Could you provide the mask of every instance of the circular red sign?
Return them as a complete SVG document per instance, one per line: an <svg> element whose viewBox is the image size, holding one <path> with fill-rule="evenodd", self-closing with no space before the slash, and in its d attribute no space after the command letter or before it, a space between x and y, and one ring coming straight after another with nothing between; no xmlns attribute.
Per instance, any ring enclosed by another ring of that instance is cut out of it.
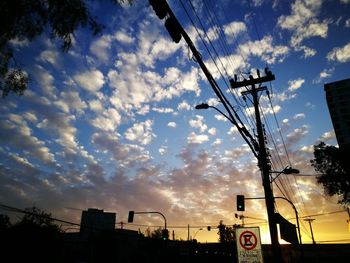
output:
<svg viewBox="0 0 350 263"><path fill-rule="evenodd" d="M252 232L247 230L247 231L242 232L240 235L239 240L241 247L246 250L251 250L255 248L257 244L257 239L256 235Z"/></svg>

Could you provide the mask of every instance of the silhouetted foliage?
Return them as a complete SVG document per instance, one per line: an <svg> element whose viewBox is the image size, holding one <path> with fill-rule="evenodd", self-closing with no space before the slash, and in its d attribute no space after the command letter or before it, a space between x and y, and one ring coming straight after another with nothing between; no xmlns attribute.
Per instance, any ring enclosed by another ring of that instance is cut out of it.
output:
<svg viewBox="0 0 350 263"><path fill-rule="evenodd" d="M318 172L322 175L316 176L318 184L322 184L326 194L330 196L337 195L339 196L339 203L344 204L350 204L350 175L349 150L327 145L323 142L320 143L314 146L314 159L310 161L316 172Z"/></svg>
<svg viewBox="0 0 350 263"><path fill-rule="evenodd" d="M10 259L10 262L60 262L59 254L61 256L61 233L60 229L51 218L51 214L45 212L35 207L25 209L26 212L22 218L16 223L1 232L1 237L0 237L4 253L3 257Z"/></svg>
<svg viewBox="0 0 350 263"><path fill-rule="evenodd" d="M221 220L218 226L219 232L218 230L219 238L219 242L222 243L230 243L235 242L235 227L229 227L222 223L224 222Z"/></svg>
<svg viewBox="0 0 350 263"><path fill-rule="evenodd" d="M61 45L63 51L68 51L71 46L73 33L80 27L88 27L95 36L103 28L91 14L86 4L86 0L40 0L36 1L26 0L2 0L0 3L0 90L2 90L2 97L6 97L11 92L22 95L27 87L29 82L29 76L18 66L14 57L14 52L11 46L11 41L27 41L31 42L36 37L42 34L44 31L49 30L52 37L60 39ZM132 0L110 0L115 3L132 2Z"/></svg>
<svg viewBox="0 0 350 263"><path fill-rule="evenodd" d="M0 231L7 229L12 226L11 225L11 224L9 216L1 214L0 215Z"/></svg>
<svg viewBox="0 0 350 263"><path fill-rule="evenodd" d="M155 239L161 239L162 237L162 228L160 227L152 231L148 228L146 231L146 237L149 237Z"/></svg>

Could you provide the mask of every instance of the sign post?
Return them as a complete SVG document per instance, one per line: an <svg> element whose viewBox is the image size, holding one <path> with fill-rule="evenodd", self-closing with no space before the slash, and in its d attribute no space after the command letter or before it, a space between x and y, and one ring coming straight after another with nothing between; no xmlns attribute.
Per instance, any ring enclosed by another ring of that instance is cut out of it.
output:
<svg viewBox="0 0 350 263"><path fill-rule="evenodd" d="M244 227L235 229L238 261L240 263L263 263L263 258L261 245L260 232L259 227L249 227L247 228Z"/></svg>

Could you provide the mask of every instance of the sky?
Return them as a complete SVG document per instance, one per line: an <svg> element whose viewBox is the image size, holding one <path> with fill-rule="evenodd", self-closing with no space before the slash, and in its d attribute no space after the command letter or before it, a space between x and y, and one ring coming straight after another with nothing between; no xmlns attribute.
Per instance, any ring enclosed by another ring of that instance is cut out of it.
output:
<svg viewBox="0 0 350 263"><path fill-rule="evenodd" d="M221 219L225 225L241 224L241 220L236 217L236 194L242 194L250 198L264 196L261 177L254 155L235 127L224 116L214 109L198 110L194 108L197 104L206 103L225 111L183 38L178 44L173 42L164 26L164 20L160 20L146 1L135 0L133 5L116 6L107 1L88 1L91 12L106 28L95 37L86 28L75 31L72 48L66 54L60 50L60 41L45 34L32 41L12 39L16 61L31 76L30 86L23 96L10 95L0 102L0 203L20 208L36 206L63 220L79 223L82 209L95 208L117 213L117 228L123 221L125 228L144 231L148 226L152 230L164 224L163 219L154 215L135 215L134 224L127 224L128 211L159 211L165 215L169 229L179 239L187 240L188 234L201 242L216 242L218 238L216 227ZM337 145L325 98L324 83L350 78L350 0L228 0L212 1L194 0L188 1L168 0L169 5L201 54L202 59L250 133L256 135L254 112L250 97L243 98L241 92L247 88L230 90L228 80L236 74L240 80L256 74L256 69L263 73L267 66L277 79L266 84L270 98L264 90L259 98L273 170L277 172L290 165L300 170L299 176L281 174L273 183L274 195L286 197L293 202L299 213L303 243L312 243L309 225L305 220L309 216L314 219L312 226L316 242L349 242L350 236L346 221L350 215L337 202L337 197L327 197L321 185L316 184L315 173L309 162L313 157L313 146L321 141L331 145ZM248 226L259 226L263 243L269 243L266 208L262 200L247 200L244 223ZM277 199L276 210L295 225L295 215L287 201ZM19 214L10 214L15 219Z"/></svg>

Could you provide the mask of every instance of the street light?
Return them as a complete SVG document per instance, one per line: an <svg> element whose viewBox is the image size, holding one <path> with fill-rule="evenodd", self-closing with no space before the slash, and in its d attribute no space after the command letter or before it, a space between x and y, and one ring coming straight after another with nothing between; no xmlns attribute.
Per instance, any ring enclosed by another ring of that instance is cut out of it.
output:
<svg viewBox="0 0 350 263"><path fill-rule="evenodd" d="M271 180L271 183L275 181L274 180L278 178L279 175L284 174L298 174L301 172L297 169L293 168L289 166L285 167L282 171L270 171L270 173L277 173L277 176Z"/></svg>
<svg viewBox="0 0 350 263"><path fill-rule="evenodd" d="M201 228L199 228L196 232L193 237L193 241L194 240L196 236L199 231L204 230Z"/></svg>
<svg viewBox="0 0 350 263"><path fill-rule="evenodd" d="M207 103L201 103L203 104L199 104L195 106L195 109L199 110L204 109L212 108L219 112L220 113L227 119L232 123L235 125L235 124L232 119L219 109L217 107L208 105Z"/></svg>

